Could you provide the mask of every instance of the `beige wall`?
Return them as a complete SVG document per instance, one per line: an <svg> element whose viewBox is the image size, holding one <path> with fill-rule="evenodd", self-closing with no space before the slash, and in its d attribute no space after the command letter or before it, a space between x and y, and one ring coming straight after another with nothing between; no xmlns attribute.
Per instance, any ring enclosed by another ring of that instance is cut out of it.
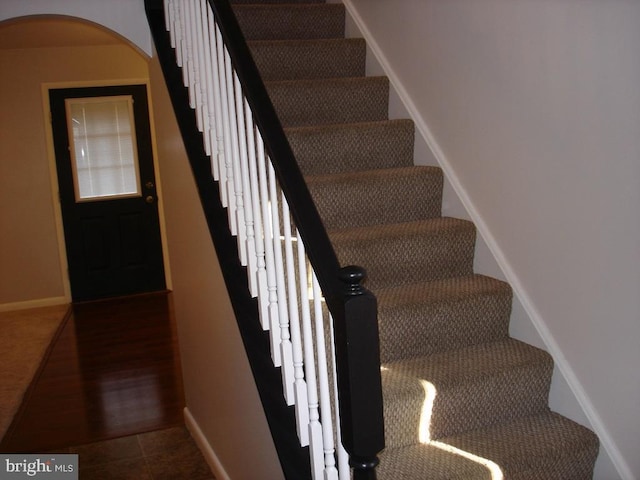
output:
<svg viewBox="0 0 640 480"><path fill-rule="evenodd" d="M0 50L0 177L0 306L43 301L64 301L64 269L61 265L51 184L51 177L43 101L42 85L48 83L71 82L99 82L105 84L130 79L146 79L148 75L147 60L132 48L124 45L112 46L43 48Z"/></svg>
<svg viewBox="0 0 640 480"><path fill-rule="evenodd" d="M222 277L217 257L207 227L159 65L154 57L150 65L151 86L159 163L163 181L163 196L171 263L174 302L179 334L187 408L221 463L229 478L236 480L252 480L259 478L277 480L283 477L237 327L235 318Z"/></svg>

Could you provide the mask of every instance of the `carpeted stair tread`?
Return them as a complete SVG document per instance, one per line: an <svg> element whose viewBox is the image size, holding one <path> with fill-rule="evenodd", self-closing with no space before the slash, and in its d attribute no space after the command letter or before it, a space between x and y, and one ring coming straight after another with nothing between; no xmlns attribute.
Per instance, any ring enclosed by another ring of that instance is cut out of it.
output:
<svg viewBox="0 0 640 480"><path fill-rule="evenodd" d="M437 167L415 166L393 169L380 169L362 172L353 172L312 176L305 179L320 214L327 229L335 229L416 221L440 216L442 195L443 178L441 169Z"/></svg>
<svg viewBox="0 0 640 480"><path fill-rule="evenodd" d="M381 357L382 363L436 353L444 350L461 348L484 342L491 342L507 337L512 297L512 291L507 283L486 276L474 274L467 276L446 278L434 281L376 290L374 292L378 300L378 311Z"/></svg>
<svg viewBox="0 0 640 480"><path fill-rule="evenodd" d="M406 446L419 441L421 437L436 439L490 426L498 423L536 414L547 409L547 401L553 364L551 357L544 351L513 339L506 339L396 362L384 363L382 371L386 443L388 447ZM434 395L432 408L427 400L429 390Z"/></svg>
<svg viewBox="0 0 640 480"><path fill-rule="evenodd" d="M268 92L283 127L305 126L359 122L368 122L386 120L388 113L388 101L389 83L386 77L352 77L330 79L265 82Z"/></svg>
<svg viewBox="0 0 640 480"><path fill-rule="evenodd" d="M592 470L598 453L599 441L596 435L588 429L556 413L547 410L538 415L520 418L508 423L497 425L490 428L443 439L441 441L484 458L490 458L500 466L507 479L579 480L591 479L593 474Z"/></svg>
<svg viewBox="0 0 640 480"><path fill-rule="evenodd" d="M508 480L587 480L592 478L592 470L598 450L598 440L591 431L553 412L546 411L534 416L520 418L508 423L470 432L454 437L444 438L429 444L419 444L398 448L387 448L380 455L381 463L377 470L379 480L415 480L419 479L442 480L496 480L490 470L481 463L490 460Z"/></svg>
<svg viewBox="0 0 640 480"><path fill-rule="evenodd" d="M383 121L301 127L286 128L285 132L303 174L309 175L367 170L378 168L392 168L413 166L414 125L411 120L383 120Z"/></svg>
<svg viewBox="0 0 640 480"><path fill-rule="evenodd" d="M425 281L472 274L475 239L475 228L471 222L447 217L443 217L421 221L328 231L341 265L364 265L367 271L366 287L371 290L394 286L412 284Z"/></svg>
<svg viewBox="0 0 640 480"><path fill-rule="evenodd" d="M299 2L294 4L234 4L234 13L247 40L307 39L332 38L343 38L345 30L345 10L343 4L332 4Z"/></svg>
<svg viewBox="0 0 640 480"><path fill-rule="evenodd" d="M299 79L351 77L360 77L365 75L366 43L361 39L340 39L318 39L298 41L283 40L257 41L248 42L252 55L264 81Z"/></svg>
<svg viewBox="0 0 640 480"><path fill-rule="evenodd" d="M450 452L436 446L427 444L417 444L404 447L394 448L387 448L379 455L380 463L377 469L377 480L495 480L490 471L483 465L471 459L466 458L456 453Z"/></svg>

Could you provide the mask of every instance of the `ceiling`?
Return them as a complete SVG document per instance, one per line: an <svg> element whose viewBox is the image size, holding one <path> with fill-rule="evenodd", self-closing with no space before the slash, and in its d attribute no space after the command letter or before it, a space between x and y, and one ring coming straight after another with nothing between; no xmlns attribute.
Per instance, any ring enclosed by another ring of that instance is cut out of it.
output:
<svg viewBox="0 0 640 480"><path fill-rule="evenodd" d="M86 46L111 45L121 44L124 40L116 34L96 25L76 20L72 20L61 17L54 18L30 17L0 23L0 49L15 49L53 47Z"/></svg>

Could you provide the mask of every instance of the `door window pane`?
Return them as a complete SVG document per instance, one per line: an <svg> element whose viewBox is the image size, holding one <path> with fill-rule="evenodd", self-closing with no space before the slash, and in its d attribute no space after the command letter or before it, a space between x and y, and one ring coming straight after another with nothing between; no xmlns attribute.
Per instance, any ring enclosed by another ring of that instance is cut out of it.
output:
<svg viewBox="0 0 640 480"><path fill-rule="evenodd" d="M108 97L72 98L66 100L67 115L69 126L72 166L74 177L75 195L76 201L101 200L107 197L117 198L140 195L140 186L133 115L133 100L131 96L113 96Z"/></svg>

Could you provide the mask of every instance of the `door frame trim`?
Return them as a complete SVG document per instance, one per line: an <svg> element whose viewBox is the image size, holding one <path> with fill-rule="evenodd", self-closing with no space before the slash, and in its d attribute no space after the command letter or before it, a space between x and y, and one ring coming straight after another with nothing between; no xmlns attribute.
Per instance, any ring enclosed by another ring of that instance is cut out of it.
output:
<svg viewBox="0 0 640 480"><path fill-rule="evenodd" d="M166 290L173 290L171 275L164 209L161 175L157 154L157 147L150 82L149 78L132 78L127 79L75 82L46 82L41 85L43 108L43 117L45 124L47 158L48 160L50 181L58 248L61 276L63 285L65 301L70 303L72 299L65 239L61 206L52 127L49 91L53 89L68 88L99 87L106 87L127 85L142 84L146 85L149 113L149 124L151 131L152 155L155 177L160 233L165 276Z"/></svg>

